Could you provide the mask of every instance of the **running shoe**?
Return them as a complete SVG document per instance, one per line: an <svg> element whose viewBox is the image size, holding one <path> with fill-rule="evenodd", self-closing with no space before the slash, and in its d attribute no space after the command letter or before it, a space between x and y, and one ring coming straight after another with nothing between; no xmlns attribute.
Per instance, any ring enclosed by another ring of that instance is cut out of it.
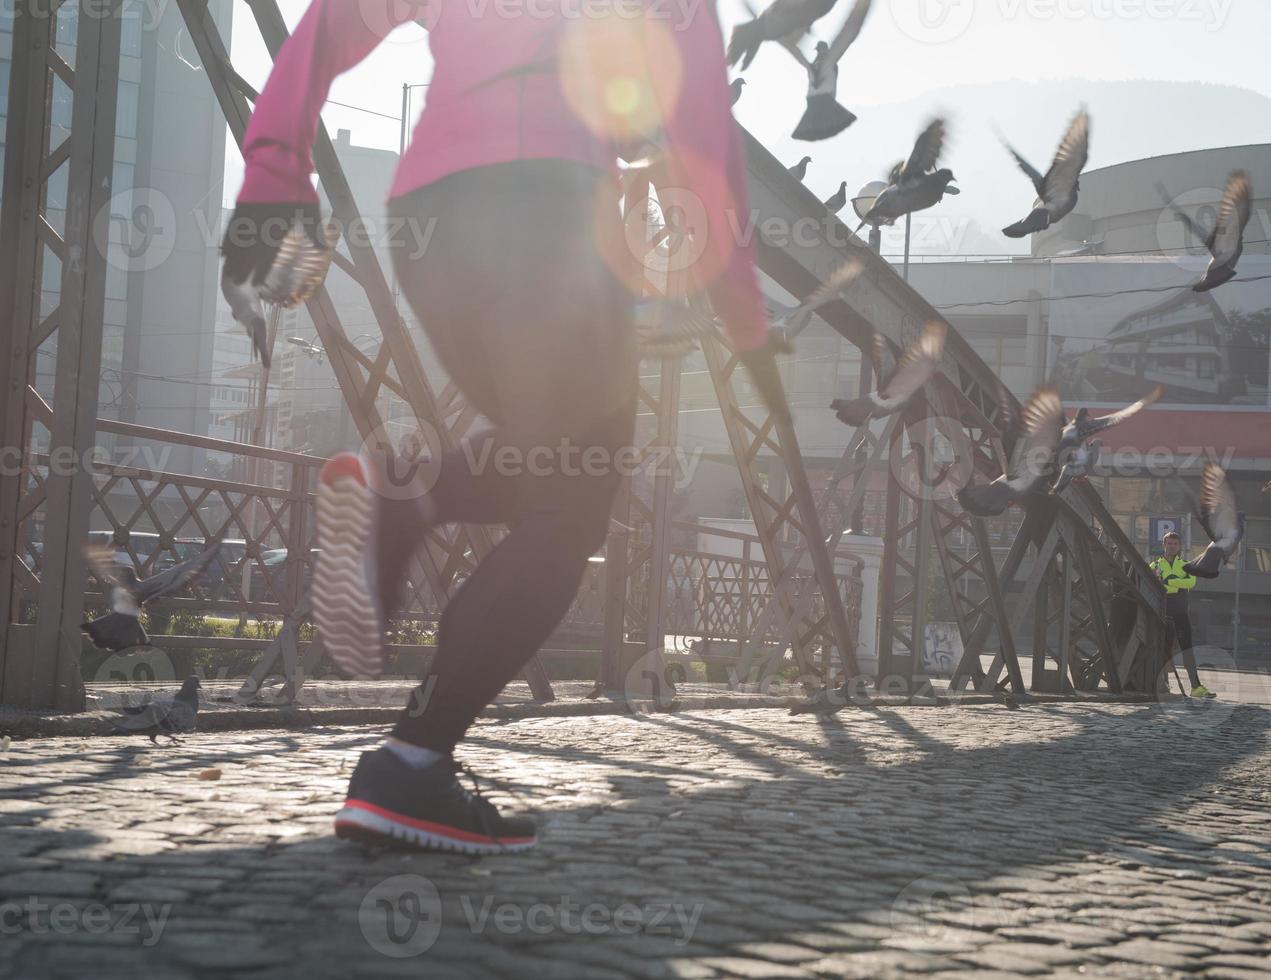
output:
<svg viewBox="0 0 1271 980"><path fill-rule="evenodd" d="M384 640L388 617L395 612L403 593L409 560L427 530L412 499L396 499L383 492L383 464L365 455L342 453L331 458L321 469L316 507L319 552L312 587L314 617L325 648L338 670L351 678L376 678L383 672Z"/></svg>
<svg viewBox="0 0 1271 980"><path fill-rule="evenodd" d="M1203 685L1197 685L1191 689L1190 696L1194 698L1216 698L1216 693L1209 690Z"/></svg>
<svg viewBox="0 0 1271 980"><path fill-rule="evenodd" d="M351 778L346 803L335 819L336 836L356 841L471 854L489 854L528 850L537 842L534 821L523 817L504 817L478 790L466 791L456 779L457 764L448 756L422 770L411 767L384 747L362 754Z"/></svg>

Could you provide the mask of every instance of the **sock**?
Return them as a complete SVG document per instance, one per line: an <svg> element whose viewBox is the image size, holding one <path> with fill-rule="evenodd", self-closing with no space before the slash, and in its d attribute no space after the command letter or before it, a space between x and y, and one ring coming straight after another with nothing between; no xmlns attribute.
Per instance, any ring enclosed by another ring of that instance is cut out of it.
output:
<svg viewBox="0 0 1271 980"><path fill-rule="evenodd" d="M431 749L417 746L389 737L384 744L387 749L408 765L416 769L425 769L445 757L445 754Z"/></svg>

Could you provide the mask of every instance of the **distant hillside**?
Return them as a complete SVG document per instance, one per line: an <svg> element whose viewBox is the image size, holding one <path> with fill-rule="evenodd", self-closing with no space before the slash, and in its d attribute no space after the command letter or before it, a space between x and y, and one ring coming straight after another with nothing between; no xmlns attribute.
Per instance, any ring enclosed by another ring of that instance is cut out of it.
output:
<svg viewBox="0 0 1271 980"><path fill-rule="evenodd" d="M891 164L906 155L916 133L938 111L949 118L951 139L944 163L954 171L962 194L943 203L915 224L913 252L969 254L1027 252L1027 242L1014 242L1001 235L999 229L1024 214L1032 203L1032 190L996 137L995 126L1039 169L1045 171L1067 121L1080 103L1085 102L1093 115L1090 169L1152 156L1199 149L1271 141L1271 98L1231 86L1155 81L1096 82L1075 80L1033 84L1006 83L948 88L936 95L899 103L873 105L844 91L841 100L859 114L859 120L841 136L821 144L799 143L788 138L802 103L797 101L790 121L771 110L784 93L752 100L752 111L739 104L739 119L781 159L792 163L806 153L813 157L807 184L826 198L846 179L850 194L867 181L882 177ZM885 252L900 251L904 238L896 231L884 240Z"/></svg>

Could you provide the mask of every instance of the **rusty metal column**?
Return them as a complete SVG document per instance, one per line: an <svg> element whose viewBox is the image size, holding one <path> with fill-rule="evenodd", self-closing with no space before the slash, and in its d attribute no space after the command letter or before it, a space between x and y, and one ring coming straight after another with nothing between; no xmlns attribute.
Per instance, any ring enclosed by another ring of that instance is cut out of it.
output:
<svg viewBox="0 0 1271 980"><path fill-rule="evenodd" d="M654 463L662 468L654 474L652 501L653 515L650 544L648 598L646 614L645 652L662 651L664 643L663 612L669 556L671 522L670 494L675 468L674 450L678 437L678 414L682 359L675 357L661 360L658 402L657 431L652 446ZM662 456L658 450L666 450Z"/></svg>
<svg viewBox="0 0 1271 980"><path fill-rule="evenodd" d="M605 591L600 678L600 689L611 692L622 691L625 680L624 646L626 635L626 604L630 555L629 529L631 491L631 477L624 477L616 495L612 516L619 526L612 525L606 540L604 577Z"/></svg>
<svg viewBox="0 0 1271 980"><path fill-rule="evenodd" d="M39 294L35 284L41 282L43 249L36 231L43 219L47 175L42 173L48 143L52 77L49 66L53 38L55 5L47 0L31 0L16 5L13 29L3 191L3 220L0 224L0 374L4 412L0 418L6 457L0 471L0 617L0 702L25 706L33 705L30 627L13 627L22 617L20 581L30 593L34 579L23 562L21 553L22 499L27 480L30 420L27 390L38 343Z"/></svg>
<svg viewBox="0 0 1271 980"><path fill-rule="evenodd" d="M113 165L121 25L120 0L113 0L105 10L97 7L78 16L71 127L65 150L68 170L58 311L55 323L56 355L52 412L49 428L49 468L45 484L43 569L38 592L38 617L33 639L35 652L26 675L26 704L66 711L83 710L84 690L79 671L80 633L86 572L80 548L86 537L93 496L93 473L84 463L94 449L107 255L93 234L96 217L109 214ZM12 92L11 102L31 100L43 105L50 96L43 67L58 71L50 24L22 32L30 48L22 89ZM36 301L24 323L10 322L15 335L30 338L40 310ZM18 19L38 18L43 14L39 4L19 4ZM39 172L14 175L40 196ZM42 248L34 235L28 242L14 241L14 251ZM40 278L14 287L40 292ZM21 194L19 206L36 204L28 194ZM21 234L21 218L7 229L12 234Z"/></svg>
<svg viewBox="0 0 1271 980"><path fill-rule="evenodd" d="M884 547L882 561L879 601L880 617L878 641L878 669L877 680L880 692L885 679L898 676L908 679L912 677L913 667L912 644L908 653L897 653L896 641L899 637L895 614L898 602L897 579L901 561L901 538L905 531L901 509L906 497L894 471L901 453L904 434L904 426L898 426L888 448L888 480L883 535Z"/></svg>

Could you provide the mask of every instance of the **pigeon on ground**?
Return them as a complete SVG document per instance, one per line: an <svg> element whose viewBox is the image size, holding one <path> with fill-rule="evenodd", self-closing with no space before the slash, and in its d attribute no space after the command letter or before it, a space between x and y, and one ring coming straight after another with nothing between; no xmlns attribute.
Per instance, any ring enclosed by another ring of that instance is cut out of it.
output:
<svg viewBox="0 0 1271 980"><path fill-rule="evenodd" d="M935 169L942 151L946 128L944 120L937 118L927 125L918 138L908 159L895 165L888 176L888 186L879 196L865 217L863 224L890 225L904 215L929 208L940 202L945 194L959 194L958 188L949 185L956 178L948 168Z"/></svg>
<svg viewBox="0 0 1271 980"><path fill-rule="evenodd" d="M1063 405L1057 390L1049 385L1037 390L1030 398L1021 415L1022 430L1015 445L1012 459L1007 471L991 483L964 487L955 495L965 511L977 516L995 516L1003 513L1010 504L1022 499L1038 487L1051 473L1060 439L1063 416Z"/></svg>
<svg viewBox="0 0 1271 980"><path fill-rule="evenodd" d="M1073 117L1045 176L1040 173L1007 142L1006 147L1025 174L1031 179L1040 202L1027 217L1003 229L1003 235L1017 239L1044 230L1060 220L1073 210L1078 200L1080 174L1088 159L1090 116L1083 108Z"/></svg>
<svg viewBox="0 0 1271 980"><path fill-rule="evenodd" d="M735 106L741 97L743 87L746 83L745 78L739 77L730 82L730 106Z"/></svg>
<svg viewBox="0 0 1271 980"><path fill-rule="evenodd" d="M804 156L798 163L788 168L789 172L797 179L801 181L805 179L808 165L812 159L810 156Z"/></svg>
<svg viewBox="0 0 1271 980"><path fill-rule="evenodd" d="M1089 476L1098 460L1101 447L1101 440L1093 440L1088 443L1082 443L1073 449L1061 463L1059 475L1050 491L1051 495L1059 495L1075 478L1084 478Z"/></svg>
<svg viewBox="0 0 1271 980"><path fill-rule="evenodd" d="M1238 512L1235 495L1222 468L1212 460L1207 462L1202 473L1200 499L1196 512L1202 527L1211 540L1200 558L1184 564L1184 571L1202 578L1217 578L1224 564L1236 553L1245 530L1246 520L1245 514Z"/></svg>
<svg viewBox="0 0 1271 980"><path fill-rule="evenodd" d="M272 366L262 302L290 308L308 299L325 279L340 233L333 223L323 225L320 233L325 244L320 244L302 224L293 225L283 239L266 273L258 279L253 274L240 281L234 281L243 271L227 262L222 272L221 287L235 320L241 324L252 339L253 355L259 357L264 368Z"/></svg>
<svg viewBox="0 0 1271 980"><path fill-rule="evenodd" d="M837 192L823 202L826 208L833 214L837 214L843 207L846 203L847 197L847 186L846 181L842 181Z"/></svg>
<svg viewBox="0 0 1271 980"><path fill-rule="evenodd" d="M1164 186L1158 182L1157 189L1167 204L1195 237L1203 241L1211 256L1211 260L1201 280L1192 287L1197 292L1208 291L1232 279L1236 274L1236 266L1243 250L1243 234L1251 216L1252 184L1249 175L1244 171L1236 170L1229 175L1218 209L1217 217L1213 229L1206 233L1184 212L1173 204Z"/></svg>
<svg viewBox="0 0 1271 980"><path fill-rule="evenodd" d="M163 735L169 739L169 744L180 744L179 734L195 732L199 707L199 696L200 682L198 676L190 676L183 682L182 686L170 702L149 702L139 706L123 708L123 716L116 724L116 732L146 734L154 745L158 736Z"/></svg>
<svg viewBox="0 0 1271 980"><path fill-rule="evenodd" d="M851 125L857 117L837 101L838 61L859 35L865 19L869 12L872 0L857 0L831 44L819 40L813 61L809 63L795 44L789 44L785 47L808 72L808 90L805 111L792 135L796 140L817 141L833 137Z"/></svg>
<svg viewBox="0 0 1271 980"><path fill-rule="evenodd" d="M837 0L775 0L769 7L753 19L734 28L726 52L727 63L731 66L740 62L743 71L750 65L764 41L778 41L789 47L795 45L807 32L813 23L832 9Z"/></svg>
<svg viewBox="0 0 1271 980"><path fill-rule="evenodd" d="M1127 420L1158 401L1163 393L1163 387L1159 385L1142 398L1123 409L1101 417L1091 418L1087 408L1081 408L1072 420L1064 425L1057 454L1061 462L1065 461L1068 454L1087 442L1090 436Z"/></svg>
<svg viewBox="0 0 1271 980"><path fill-rule="evenodd" d="M829 405L840 421L851 426L860 426L872 418L882 418L901 410L915 393L927 384L937 369L943 355L946 327L942 321L932 320L925 325L918 340L906 350L898 362L895 370L885 382L880 378L877 390L856 399L836 399Z"/></svg>
<svg viewBox="0 0 1271 980"><path fill-rule="evenodd" d="M148 602L177 590L197 576L218 553L220 546L218 541L198 555L141 581L131 567L118 563L110 549L103 547L86 549L86 556L95 573L110 590L109 597L112 612L81 625L96 647L117 651L149 644L149 638L139 620L142 607Z"/></svg>
<svg viewBox="0 0 1271 980"><path fill-rule="evenodd" d="M772 321L772 329L780 334L787 341L791 341L808 326L814 312L823 306L841 297L844 291L859 275L863 267L858 260L848 260L831 273L824 283L805 298L803 302L794 307L786 307L770 299L764 301Z"/></svg>

